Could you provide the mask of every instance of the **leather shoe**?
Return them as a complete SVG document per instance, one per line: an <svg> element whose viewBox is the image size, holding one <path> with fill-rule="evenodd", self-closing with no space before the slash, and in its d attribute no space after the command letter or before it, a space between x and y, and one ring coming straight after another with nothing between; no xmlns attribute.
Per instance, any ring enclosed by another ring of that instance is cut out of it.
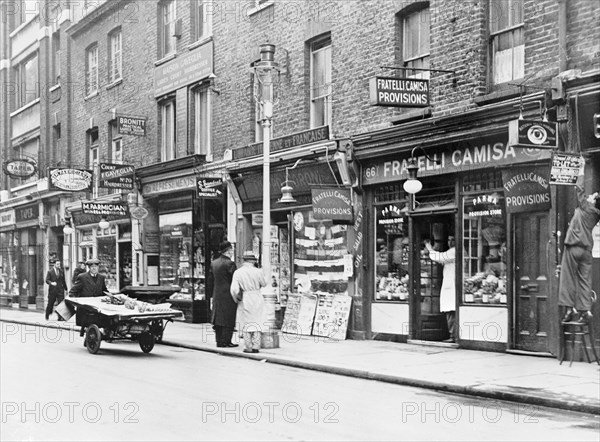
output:
<svg viewBox="0 0 600 442"><path fill-rule="evenodd" d="M588 321L592 318L592 314L588 312L582 312L577 322L581 324L588 324Z"/></svg>
<svg viewBox="0 0 600 442"><path fill-rule="evenodd" d="M252 349L251 352L254 353L259 353L259 350L257 349Z"/></svg>
<svg viewBox="0 0 600 442"><path fill-rule="evenodd" d="M243 352L246 353L252 353L255 351L251 349L244 349Z"/></svg>
<svg viewBox="0 0 600 442"><path fill-rule="evenodd" d="M562 322L570 322L573 318L574 314L573 310L570 310L566 312L562 320Z"/></svg>
<svg viewBox="0 0 600 442"><path fill-rule="evenodd" d="M226 346L226 345L221 343L217 343L217 345L215 345L219 348L222 348Z"/></svg>
<svg viewBox="0 0 600 442"><path fill-rule="evenodd" d="M237 347L240 345L232 343L227 343L229 344L225 344L224 347L235 348L233 347Z"/></svg>

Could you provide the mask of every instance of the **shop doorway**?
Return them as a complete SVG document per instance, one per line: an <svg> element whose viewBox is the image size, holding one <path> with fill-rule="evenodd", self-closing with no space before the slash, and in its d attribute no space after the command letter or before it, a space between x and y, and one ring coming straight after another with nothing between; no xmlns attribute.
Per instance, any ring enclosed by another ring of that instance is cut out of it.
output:
<svg viewBox="0 0 600 442"><path fill-rule="evenodd" d="M516 334L516 349L535 352L548 352L549 313L549 282L548 267L546 261L546 249L549 235L549 217L547 212L537 212L514 216L513 242L515 252Z"/></svg>
<svg viewBox="0 0 600 442"><path fill-rule="evenodd" d="M455 236L455 228L454 215L447 213L413 217L414 235L413 245L415 249L413 256L413 293L411 311L412 316L411 321L414 325L412 333L415 339L427 341L442 341L449 338L449 334L445 314L440 311L440 295L443 277L443 265L430 260L425 243L430 241L435 250L442 252L448 250L448 236Z"/></svg>

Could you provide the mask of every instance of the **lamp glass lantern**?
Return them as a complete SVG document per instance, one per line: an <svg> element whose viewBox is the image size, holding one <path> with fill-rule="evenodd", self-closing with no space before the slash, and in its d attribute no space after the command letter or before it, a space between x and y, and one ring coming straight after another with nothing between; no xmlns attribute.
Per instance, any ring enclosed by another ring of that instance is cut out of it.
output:
<svg viewBox="0 0 600 442"><path fill-rule="evenodd" d="M110 227L110 223L108 222L104 216L103 216L98 224L98 227L103 230L107 229Z"/></svg>
<svg viewBox="0 0 600 442"><path fill-rule="evenodd" d="M409 175L408 179L404 182L403 187L405 191L409 194L413 195L417 193L422 190L423 185L417 178L417 173L419 169L415 158L411 158L407 166L407 170Z"/></svg>
<svg viewBox="0 0 600 442"><path fill-rule="evenodd" d="M74 231L73 227L71 225L71 220L72 219L68 218L65 220L65 224L63 228L63 233L66 235L71 235Z"/></svg>

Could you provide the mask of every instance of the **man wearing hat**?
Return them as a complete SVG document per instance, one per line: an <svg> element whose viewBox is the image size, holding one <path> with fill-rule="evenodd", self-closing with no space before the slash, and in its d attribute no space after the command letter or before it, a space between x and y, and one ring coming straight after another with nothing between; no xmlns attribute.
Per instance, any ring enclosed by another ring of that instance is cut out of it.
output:
<svg viewBox="0 0 600 442"><path fill-rule="evenodd" d="M211 271L209 275L209 287L212 286L212 297L213 301L212 320L213 327L215 331L217 347L237 347L237 344L233 344L231 341L236 322L236 314L237 306L230 294L230 288L233 274L236 269L236 265L231 259L233 251L232 245L229 241L225 241L220 244L217 256L211 263Z"/></svg>
<svg viewBox="0 0 600 442"><path fill-rule="evenodd" d="M45 315L45 319L48 320L53 311L56 301L62 302L67 287L63 271L61 270L60 261L58 260L53 260L49 262L52 264L52 267L47 273L45 281L49 286L48 293L48 300Z"/></svg>
<svg viewBox="0 0 600 442"><path fill-rule="evenodd" d="M80 260L79 262L78 260L78 265L74 270L72 278L72 283L74 284L79 274L87 272L86 271L86 261L82 260Z"/></svg>
<svg viewBox="0 0 600 442"><path fill-rule="evenodd" d="M108 292L105 282L105 276L98 273L100 261L97 259L90 259L85 263L89 268L88 272L81 273L77 278L70 291L69 290L69 295L73 297L93 297L104 296L105 292Z"/></svg>
<svg viewBox="0 0 600 442"><path fill-rule="evenodd" d="M249 251L244 253L243 258L243 265L234 272L230 291L232 297L238 304L237 317L238 315L238 326L243 334L245 348L244 353L258 353L261 345L261 333L266 321L266 313L265 304L263 296L260 292L261 288L266 286L267 284L262 271L255 266L257 259L253 252Z"/></svg>

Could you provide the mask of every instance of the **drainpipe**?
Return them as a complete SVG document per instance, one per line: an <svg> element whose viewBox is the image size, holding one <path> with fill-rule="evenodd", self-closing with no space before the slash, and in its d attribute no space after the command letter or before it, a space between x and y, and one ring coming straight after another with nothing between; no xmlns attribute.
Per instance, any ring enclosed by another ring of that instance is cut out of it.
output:
<svg viewBox="0 0 600 442"><path fill-rule="evenodd" d="M558 26L559 58L559 72L564 72L567 68L567 0L558 0L559 11L558 12Z"/></svg>

